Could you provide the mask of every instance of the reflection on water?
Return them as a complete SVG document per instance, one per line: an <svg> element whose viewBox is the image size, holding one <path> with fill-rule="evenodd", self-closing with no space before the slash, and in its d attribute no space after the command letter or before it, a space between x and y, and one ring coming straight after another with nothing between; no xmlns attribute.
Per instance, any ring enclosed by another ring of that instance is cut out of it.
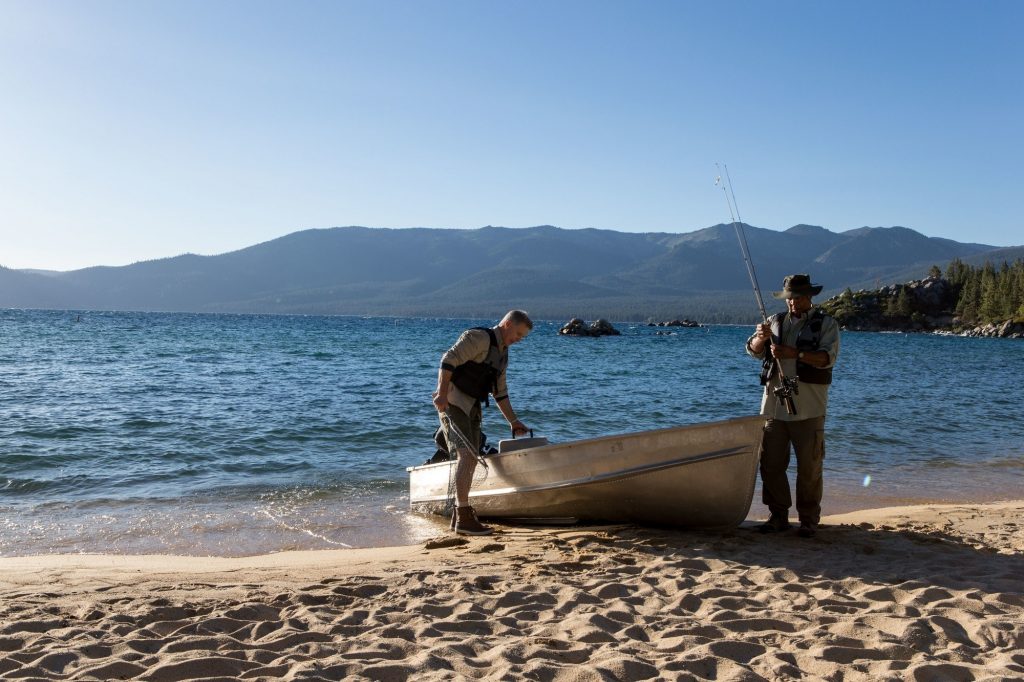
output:
<svg viewBox="0 0 1024 682"><path fill-rule="evenodd" d="M269 500L255 498L246 503L236 499L226 502L212 498L181 498L170 500L95 503L80 505L43 505L23 510L0 509L0 556L46 553L183 554L201 556L239 556L293 550L331 549L414 544L427 540L447 528L447 521L409 513L407 496L359 496L333 497L314 496L298 490L290 492L276 491Z"/></svg>

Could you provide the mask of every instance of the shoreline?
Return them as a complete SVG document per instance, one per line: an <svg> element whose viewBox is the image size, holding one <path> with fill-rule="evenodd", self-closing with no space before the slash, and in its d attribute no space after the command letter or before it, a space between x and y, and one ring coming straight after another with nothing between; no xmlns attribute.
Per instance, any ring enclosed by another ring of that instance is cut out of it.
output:
<svg viewBox="0 0 1024 682"><path fill-rule="evenodd" d="M1003 325L990 324L967 328L940 327L927 329L906 327L905 328L855 327L840 326L843 333L848 332L878 334L910 334L931 335L944 337L965 338L985 338L1018 339L1024 338L1020 332L1012 332L1006 336L998 332ZM1011 321L1006 322L1011 325L1015 324ZM1016 323L1016 327L1020 328L1020 323Z"/></svg>
<svg viewBox="0 0 1024 682"><path fill-rule="evenodd" d="M414 545L447 534L448 520L439 516L418 514L407 509L407 501L382 497L369 504L363 499L358 507L347 507L344 502L293 510L291 517L277 518L249 505L220 505L214 500L191 500L190 504L174 506L179 516L171 516L152 505L89 509L88 515L75 517L77 532L71 536L67 513L55 523L65 535L41 534L32 542L20 538L39 519L12 517L0 560L38 556L137 556L154 555L165 556L238 558L306 551L317 552L358 549L377 550ZM876 481L866 488L853 476L826 478L823 511L824 517L883 508L928 505L994 504L1016 500L1019 486L1008 485L1006 473L997 479L974 472L975 479L967 489L925 479L924 484L905 487L897 479ZM769 513L761 501L760 481L756 482L746 522L764 521ZM135 530L136 518L160 518L164 524L162 530L150 523ZM387 512L387 524L381 525L377 503ZM115 516L120 526L111 531L109 525ZM585 529L601 522L570 527Z"/></svg>
<svg viewBox="0 0 1024 682"><path fill-rule="evenodd" d="M446 546L446 539L457 538L467 541L453 543L461 546L471 541L485 541L493 536L456 536L447 529L447 521L438 521L440 531L437 536L422 542L399 545L329 549L289 550L237 556L167 554L156 553L128 554L79 552L0 557L0 596L6 592L10 572L32 570L57 570L70 568L87 570L116 569L134 572L171 573L199 573L253 569L285 569L323 567L342 567L414 560L416 554L436 548L427 546L436 543ZM822 527L882 523L891 518L926 518L937 511L968 508L1000 510L1009 509L1020 510L1022 533L1024 537L1024 499L1008 499L981 503L923 503L852 509L821 516ZM750 529L768 517L766 512L762 514L751 513L737 528L717 530L660 528L625 524L585 524L562 526L537 526L505 524L490 519L486 522L501 532L510 529L525 533L571 533L602 532L607 529L632 529L637 532L713 535L720 532L724 537Z"/></svg>
<svg viewBox="0 0 1024 682"><path fill-rule="evenodd" d="M455 538L397 547L286 552L236 558L151 555L46 555L0 559L0 675L44 679L342 679L611 679L788 679L797 677L859 679L1003 679L1024 676L1024 499L998 503L885 507L826 516L817 538L807 541L790 534L761 535L748 520L740 528L717 532L614 526L535 528L500 525L493 537Z"/></svg>

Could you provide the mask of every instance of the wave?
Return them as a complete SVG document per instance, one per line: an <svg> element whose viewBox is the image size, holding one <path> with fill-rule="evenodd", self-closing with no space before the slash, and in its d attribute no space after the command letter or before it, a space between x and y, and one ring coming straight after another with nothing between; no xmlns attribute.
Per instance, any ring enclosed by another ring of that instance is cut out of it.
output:
<svg viewBox="0 0 1024 682"><path fill-rule="evenodd" d="M66 312L3 311L5 339L0 364L0 504L30 513L38 508L73 522L75 513L108 505L131 517L131 509L170 510L175 504L225 506L247 514L258 504L271 509L348 509L362 499L398 500L407 491L406 466L421 463L433 453L437 416L430 402L440 357L462 330L483 320L412 320L274 316L88 313L85 325L68 325ZM1024 483L1019 438L1024 420L1014 407L1024 401L1017 377L1024 375L1024 358L1017 345L980 345L984 340L912 335L845 334L830 399L826 475L891 472L904 485L956 485L971 477ZM529 338L511 349L508 383L515 412L540 435L559 442L755 413L759 407L758 365L743 353L748 327L683 330L669 341L645 327L631 324L614 343L584 343L557 335L558 323L539 323ZM493 405L485 409L483 429L493 443L507 436L507 425ZM964 353L949 353L951 343L966 351L983 349L987 363L963 365ZM949 401L949 385L956 385L955 401Z"/></svg>

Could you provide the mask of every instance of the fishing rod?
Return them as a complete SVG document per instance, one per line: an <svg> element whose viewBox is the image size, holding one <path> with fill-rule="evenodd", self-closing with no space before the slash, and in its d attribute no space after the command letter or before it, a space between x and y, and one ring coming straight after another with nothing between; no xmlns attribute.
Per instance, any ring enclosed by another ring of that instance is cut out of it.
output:
<svg viewBox="0 0 1024 682"><path fill-rule="evenodd" d="M768 324L768 317L750 253L728 171L727 165L720 165L716 163L719 173L715 181L715 186L720 186L725 196L735 232L738 240L750 280L752 284L757 304L764 324ZM772 370L777 370L780 378L780 384L773 392L785 408L788 414L792 415L796 414L796 407L792 396L798 392L798 381L796 377L787 377L784 373L781 361L772 354L770 348L766 348L766 359L771 358ZM779 343L772 333L767 344ZM724 182L722 173L724 168Z"/></svg>

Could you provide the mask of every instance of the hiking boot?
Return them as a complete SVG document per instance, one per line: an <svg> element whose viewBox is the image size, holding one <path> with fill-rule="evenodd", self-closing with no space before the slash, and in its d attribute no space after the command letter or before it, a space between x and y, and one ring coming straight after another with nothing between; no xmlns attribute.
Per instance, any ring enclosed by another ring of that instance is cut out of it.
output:
<svg viewBox="0 0 1024 682"><path fill-rule="evenodd" d="M492 533L492 529L480 523L475 514L474 509L470 506L457 508L455 516L454 529L457 534L470 535L477 536L488 535Z"/></svg>
<svg viewBox="0 0 1024 682"><path fill-rule="evenodd" d="M805 522L801 522L800 526L797 532L798 535L803 538L813 538L816 534L816 524Z"/></svg>
<svg viewBox="0 0 1024 682"><path fill-rule="evenodd" d="M759 532L767 534L772 533L782 532L792 527L785 515L772 513L768 520L758 527Z"/></svg>

